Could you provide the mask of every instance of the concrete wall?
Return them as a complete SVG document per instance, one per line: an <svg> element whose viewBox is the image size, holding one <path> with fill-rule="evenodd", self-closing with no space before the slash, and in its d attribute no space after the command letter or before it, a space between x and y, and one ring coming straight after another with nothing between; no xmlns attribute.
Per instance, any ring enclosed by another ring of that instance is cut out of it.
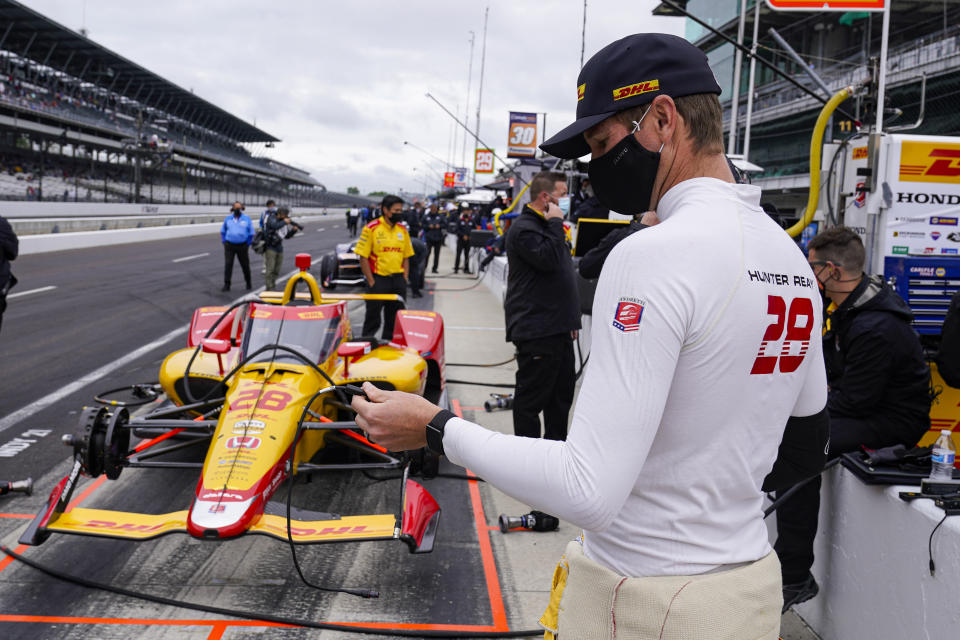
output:
<svg viewBox="0 0 960 640"><path fill-rule="evenodd" d="M222 222L218 221L213 223L185 224L172 224L168 226L71 232L46 234L24 235L19 238L21 255L103 246L159 240L172 238L205 235L215 236L219 232ZM295 211L295 218L298 222L316 224L327 220L341 222L346 220L341 211L335 213L331 210L327 216L312 215L301 215Z"/></svg>
<svg viewBox="0 0 960 640"><path fill-rule="evenodd" d="M40 202L0 201L0 215L9 219L32 218L49 218L139 216L173 216L211 214L226 215L232 203L224 205L158 204L137 204L62 202ZM324 208L311 207L293 208L294 215L320 214ZM247 205L246 213L258 216L263 209L262 205ZM336 211L343 212L342 208L327 208L328 212Z"/></svg>
<svg viewBox="0 0 960 640"><path fill-rule="evenodd" d="M820 586L820 595L794 609L823 640L892 640L957 638L960 625L960 516L948 517L937 531L932 546L937 573L931 577L928 567L927 543L931 532L945 514L929 500L902 502L898 496L900 490L918 491L916 487L867 485L839 465L824 475L818 533L815 543L815 563L812 571ZM775 519L773 515L767 520L771 533L775 527Z"/></svg>

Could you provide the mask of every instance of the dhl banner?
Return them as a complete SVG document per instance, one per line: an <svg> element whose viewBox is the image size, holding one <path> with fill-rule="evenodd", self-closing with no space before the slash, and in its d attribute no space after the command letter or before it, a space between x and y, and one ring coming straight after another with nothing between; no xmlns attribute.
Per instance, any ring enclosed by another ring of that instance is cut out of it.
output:
<svg viewBox="0 0 960 640"><path fill-rule="evenodd" d="M901 182L950 183L960 184L960 144L908 141L902 141L899 170L899 178Z"/></svg>
<svg viewBox="0 0 960 640"><path fill-rule="evenodd" d="M883 11L885 7L885 0L765 0L772 10L780 11Z"/></svg>
<svg viewBox="0 0 960 640"><path fill-rule="evenodd" d="M900 142L899 162L892 162L887 172L891 201L887 216L886 256L929 255L960 257L960 144L929 140L905 139Z"/></svg>
<svg viewBox="0 0 960 640"><path fill-rule="evenodd" d="M513 158L534 157L536 153L537 139L537 113L509 112L510 120L508 138L508 149L507 158Z"/></svg>

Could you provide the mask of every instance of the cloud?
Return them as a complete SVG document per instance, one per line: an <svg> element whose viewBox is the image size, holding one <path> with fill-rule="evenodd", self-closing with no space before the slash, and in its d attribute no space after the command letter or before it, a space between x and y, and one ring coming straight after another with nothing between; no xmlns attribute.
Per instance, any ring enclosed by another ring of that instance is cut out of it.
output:
<svg viewBox="0 0 960 640"><path fill-rule="evenodd" d="M426 0L344 2L233 0L167 0L162 3L134 3L122 0L87 0L85 12L89 38L284 140L268 153L280 161L307 169L331 190L357 186L363 191L423 188L423 174L429 175L428 189L438 187L440 163L402 144L406 139L455 166L472 159L472 139L464 152L463 133L437 105L424 96L428 91L473 128L479 91L484 3L439 3ZM509 110L546 112L548 136L574 118L576 79L580 65L583 3L573 0L490 0L480 137L504 156ZM617 38L639 31L684 32L682 19L651 17L656 0L589 0L586 23L586 57ZM84 9L76 0L23 0L33 9L75 30L82 26ZM467 105L467 73L470 62L470 31L474 32L474 57Z"/></svg>

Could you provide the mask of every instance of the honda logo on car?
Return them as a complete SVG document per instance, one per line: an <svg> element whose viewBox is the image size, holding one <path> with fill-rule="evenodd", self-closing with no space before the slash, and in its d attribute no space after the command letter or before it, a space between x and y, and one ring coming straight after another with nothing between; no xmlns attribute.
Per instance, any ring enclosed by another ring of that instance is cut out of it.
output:
<svg viewBox="0 0 960 640"><path fill-rule="evenodd" d="M229 449L239 449L243 448L248 449L258 449L261 443L261 438L250 436L235 436L228 439L225 446Z"/></svg>

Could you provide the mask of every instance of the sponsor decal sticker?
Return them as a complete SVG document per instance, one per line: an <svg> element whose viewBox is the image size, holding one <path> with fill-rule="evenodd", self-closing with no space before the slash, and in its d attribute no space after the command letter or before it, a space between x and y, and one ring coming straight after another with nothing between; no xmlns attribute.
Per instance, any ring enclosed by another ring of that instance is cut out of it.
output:
<svg viewBox="0 0 960 640"><path fill-rule="evenodd" d="M654 79L629 85L613 90L613 100L616 101L628 98L648 92L655 91L659 91L659 79Z"/></svg>
<svg viewBox="0 0 960 640"><path fill-rule="evenodd" d="M937 277L944 277L946 273L944 268L942 267L938 267L935 272Z"/></svg>
<svg viewBox="0 0 960 640"><path fill-rule="evenodd" d="M901 146L901 152L899 170L899 181L938 183L948 183L955 182L960 176L960 144L954 144L939 142L928 142L904 141Z"/></svg>
<svg viewBox="0 0 960 640"><path fill-rule="evenodd" d="M232 432L236 434L242 434L259 433L263 431L266 425L265 422L258 420L242 420L233 424L232 428Z"/></svg>
<svg viewBox="0 0 960 640"><path fill-rule="evenodd" d="M930 235L933 240L937 240L940 238L941 234L939 231L935 231L930 233Z"/></svg>
<svg viewBox="0 0 960 640"><path fill-rule="evenodd" d="M619 330L623 332L629 332L638 331L645 304L644 302L638 299L629 297L621 297L616 308L612 325Z"/></svg>
<svg viewBox="0 0 960 640"><path fill-rule="evenodd" d="M950 255L957 255L958 253L958 249L956 248L942 248L941 250L941 254Z"/></svg>
<svg viewBox="0 0 960 640"><path fill-rule="evenodd" d="M853 202L854 206L858 208L862 208L865 204L866 191L865 188L865 181L859 181L856 185L855 192L857 195Z"/></svg>
<svg viewBox="0 0 960 640"><path fill-rule="evenodd" d="M934 276L935 271L934 267L918 266L913 266L909 268L909 273L913 275L917 275L927 277Z"/></svg>
<svg viewBox="0 0 960 640"><path fill-rule="evenodd" d="M906 238L925 238L925 234L923 232L915 231L906 231L895 230L893 233L893 237Z"/></svg>
<svg viewBox="0 0 960 640"><path fill-rule="evenodd" d="M228 439L224 445L229 449L238 449L242 448L247 449L258 449L261 443L261 438L250 436L235 436Z"/></svg>
<svg viewBox="0 0 960 640"><path fill-rule="evenodd" d="M852 158L853 160L864 159L868 157L868 146L862 146L860 147L856 147L853 149Z"/></svg>
<svg viewBox="0 0 960 640"><path fill-rule="evenodd" d="M933 247L925 247L923 251L924 254L931 254L935 253L935 248Z"/></svg>
<svg viewBox="0 0 960 640"><path fill-rule="evenodd" d="M892 253L896 255L905 255L909 253L909 247L905 246L893 246Z"/></svg>
<svg viewBox="0 0 960 640"><path fill-rule="evenodd" d="M930 225L958 226L958 218L954 217L948 217L932 216L930 219Z"/></svg>

